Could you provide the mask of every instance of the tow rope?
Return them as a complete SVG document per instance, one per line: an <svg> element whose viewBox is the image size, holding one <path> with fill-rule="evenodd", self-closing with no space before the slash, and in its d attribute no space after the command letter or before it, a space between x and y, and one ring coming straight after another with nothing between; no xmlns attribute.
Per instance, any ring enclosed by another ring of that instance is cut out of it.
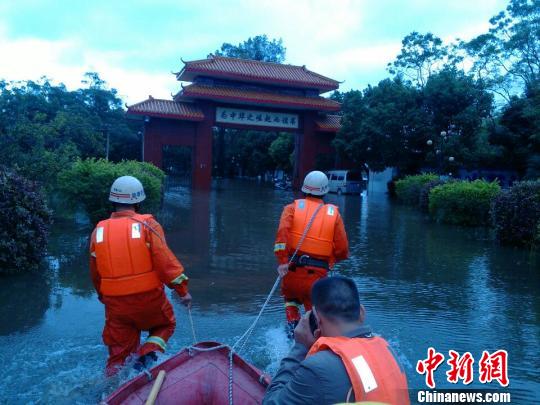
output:
<svg viewBox="0 0 540 405"><path fill-rule="evenodd" d="M197 339L191 312L191 309L188 309L188 314L194 343L195 344L187 348L189 352L195 351L204 352L219 350L225 348L229 350L229 380L228 393L229 405L234 405L233 396L233 357L235 353L240 353L243 349L250 338L257 324L269 303L272 297L280 284L282 277L278 275L258 314L252 323L236 342L231 346L224 344L210 348L203 348L195 346ZM310 219L303 233L293 254L289 259L288 266L292 263L301 247L319 211L325 205L322 202L317 208Z"/></svg>

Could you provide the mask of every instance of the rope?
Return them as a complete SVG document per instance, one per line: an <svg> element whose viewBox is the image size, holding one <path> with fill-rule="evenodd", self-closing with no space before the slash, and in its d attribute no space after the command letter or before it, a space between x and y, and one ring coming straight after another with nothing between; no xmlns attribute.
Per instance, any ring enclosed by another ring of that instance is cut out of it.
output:
<svg viewBox="0 0 540 405"><path fill-rule="evenodd" d="M197 339L194 325L191 308L188 308L188 316L190 323L193 340L193 341L194 346L197 342Z"/></svg>
<svg viewBox="0 0 540 405"><path fill-rule="evenodd" d="M258 314L252 323L242 335L237 340L231 347L224 344L210 348L201 348L194 346L189 347L188 350L207 352L221 349L228 348L229 352L229 382L228 391L229 405L233 405L233 357L235 352L240 353L251 336L255 327L260 319L272 297L280 284L282 277L278 275ZM301 247L319 211L325 205L321 203L314 212L303 233L293 254L289 259L288 266L292 263ZM195 331L191 314L191 310L189 310L189 315L194 341L196 341ZM238 350L236 350L237 346L241 343L241 344Z"/></svg>

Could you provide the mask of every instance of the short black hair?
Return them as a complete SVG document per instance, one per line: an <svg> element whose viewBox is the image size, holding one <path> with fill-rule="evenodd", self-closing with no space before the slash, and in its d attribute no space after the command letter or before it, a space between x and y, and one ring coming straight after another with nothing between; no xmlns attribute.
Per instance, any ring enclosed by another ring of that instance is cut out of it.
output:
<svg viewBox="0 0 540 405"><path fill-rule="evenodd" d="M337 319L348 322L353 322L358 320L360 315L360 301L357 287L353 280L347 277L338 276L324 278L317 281L312 288L312 302L314 307L316 307L316 311L321 313L325 316L332 319Z"/></svg>

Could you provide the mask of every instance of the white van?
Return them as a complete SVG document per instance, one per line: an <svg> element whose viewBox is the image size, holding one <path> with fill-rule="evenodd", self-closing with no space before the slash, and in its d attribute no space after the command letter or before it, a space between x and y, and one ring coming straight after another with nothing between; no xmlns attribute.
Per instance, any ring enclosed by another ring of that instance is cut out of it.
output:
<svg viewBox="0 0 540 405"><path fill-rule="evenodd" d="M334 170L327 172L327 174L329 181L329 192L336 193L339 195L344 194L360 194L365 184L366 179L362 175L361 170Z"/></svg>

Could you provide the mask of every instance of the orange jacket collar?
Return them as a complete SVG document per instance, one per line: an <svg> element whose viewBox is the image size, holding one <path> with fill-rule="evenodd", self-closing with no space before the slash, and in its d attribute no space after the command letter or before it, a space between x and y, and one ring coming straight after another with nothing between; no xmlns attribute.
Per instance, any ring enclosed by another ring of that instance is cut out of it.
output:
<svg viewBox="0 0 540 405"><path fill-rule="evenodd" d="M114 212L111 214L111 218L128 217L130 217L136 214L137 213L133 210L121 210L123 211L118 211Z"/></svg>

